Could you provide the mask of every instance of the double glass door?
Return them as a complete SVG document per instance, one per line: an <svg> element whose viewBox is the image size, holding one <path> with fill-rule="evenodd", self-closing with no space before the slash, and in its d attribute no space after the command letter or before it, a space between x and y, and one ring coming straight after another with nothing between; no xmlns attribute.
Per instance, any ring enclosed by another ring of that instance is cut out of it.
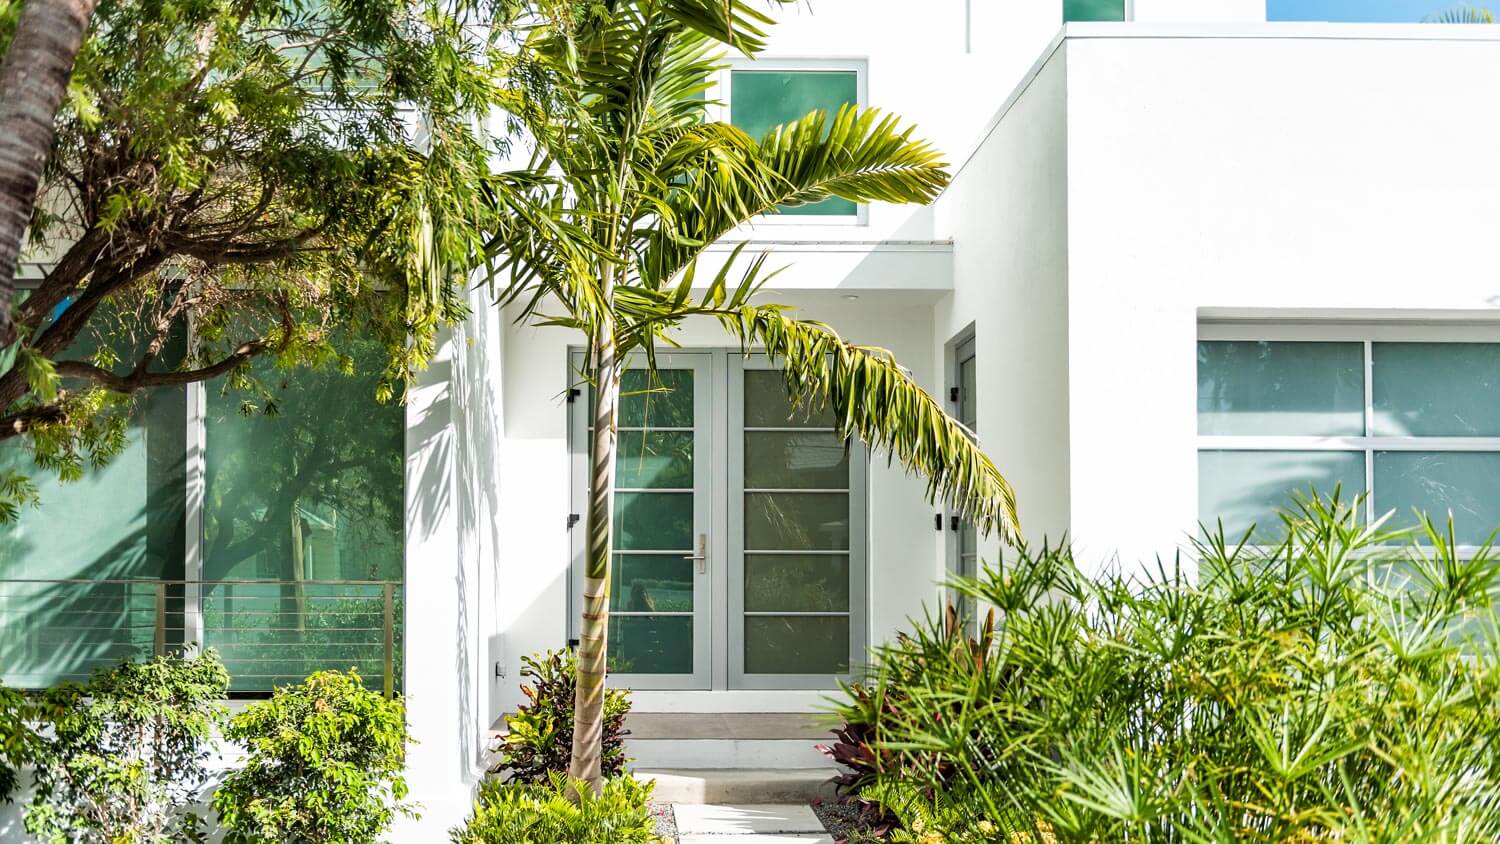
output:
<svg viewBox="0 0 1500 844"><path fill-rule="evenodd" d="M860 446L841 444L828 415L791 410L781 374L767 359L724 351L659 354L655 379L639 368L628 368L623 379L617 450L614 551L610 600L609 663L618 683L640 689L823 688L849 676L863 653L865 639L864 454ZM580 517L571 528L574 637L582 586L592 395L585 387L569 407L574 511ZM575 378L583 356L573 355Z"/></svg>

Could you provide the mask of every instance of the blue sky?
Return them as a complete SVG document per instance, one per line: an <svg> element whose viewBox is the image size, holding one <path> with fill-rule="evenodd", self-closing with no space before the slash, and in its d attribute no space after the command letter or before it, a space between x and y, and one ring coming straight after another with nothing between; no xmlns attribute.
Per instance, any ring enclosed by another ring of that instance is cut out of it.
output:
<svg viewBox="0 0 1500 844"><path fill-rule="evenodd" d="M1456 8L1487 8L1494 10L1500 3L1487 0L1452 0L1448 2L1441 0L1267 0L1267 20L1307 20L1363 22L1417 22L1429 15Z"/></svg>

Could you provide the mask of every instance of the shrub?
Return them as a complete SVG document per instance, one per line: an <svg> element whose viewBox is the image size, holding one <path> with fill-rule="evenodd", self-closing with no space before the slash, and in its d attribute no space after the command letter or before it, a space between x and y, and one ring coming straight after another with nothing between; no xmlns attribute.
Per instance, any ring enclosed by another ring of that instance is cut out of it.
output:
<svg viewBox="0 0 1500 844"><path fill-rule="evenodd" d="M841 708L869 749L855 787L861 797L879 802L909 829L916 823L953 841L987 834L1012 841L1500 841L1500 635L1500 563L1487 547L1472 556L1459 553L1448 532L1425 525L1416 543L1402 544L1335 498L1304 501L1286 520L1286 540L1271 548L1238 547L1217 535L1199 545L1200 576L1195 583L1171 569L1141 581L1084 576L1065 549L1020 550L1010 564L987 568L983 579L957 581L959 590L998 609L1001 621L985 654L953 645L941 623L930 622L878 652L873 676L850 691Z"/></svg>
<svg viewBox="0 0 1500 844"><path fill-rule="evenodd" d="M464 827L451 832L453 844L614 844L659 844L648 805L653 785L625 776L608 779L597 797L583 782L572 783L562 774L553 774L540 783L503 783L492 780L483 784L472 816Z"/></svg>
<svg viewBox="0 0 1500 844"><path fill-rule="evenodd" d="M195 657L164 656L140 663L126 663L96 673L87 686L65 685L47 693L35 710L46 738L39 743L35 758L35 791L24 818L26 829L42 841L105 842L158 842L202 839L201 818L185 810L207 780L206 762L214 730L222 723L223 712L216 702L225 697L230 677L216 654L212 650Z"/></svg>
<svg viewBox="0 0 1500 844"><path fill-rule="evenodd" d="M244 766L228 776L212 798L229 844L245 842L372 842L390 827L397 815L414 815L413 807L403 802L408 790L401 774L408 737L403 704L365 688L357 672L316 672L299 685L277 688L270 699L252 706L233 718L225 737L244 745L248 754Z"/></svg>
<svg viewBox="0 0 1500 844"><path fill-rule="evenodd" d="M529 702L520 706L517 713L507 717L508 732L501 746L501 760L491 773L509 770L508 782L546 783L552 773L567 773L571 754L576 683L576 660L573 652L564 650L545 653L538 658L523 657L523 677L531 679L521 689ZM605 777L623 776L626 759L623 747L625 718L630 709L628 694L623 690L607 688L604 706L602 747L602 772Z"/></svg>
<svg viewBox="0 0 1500 844"><path fill-rule="evenodd" d="M33 708L22 693L16 690L0 687L0 802L11 803L18 785L18 770L33 763L41 749L39 738L32 728L29 722L33 716Z"/></svg>

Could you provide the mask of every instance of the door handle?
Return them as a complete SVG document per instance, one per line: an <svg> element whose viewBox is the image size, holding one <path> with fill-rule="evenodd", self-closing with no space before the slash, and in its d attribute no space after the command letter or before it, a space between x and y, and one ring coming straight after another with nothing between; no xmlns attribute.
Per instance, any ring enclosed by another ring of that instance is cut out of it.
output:
<svg viewBox="0 0 1500 844"><path fill-rule="evenodd" d="M707 538L706 534L699 534L697 540L697 553L690 555L684 555L684 559L696 561L699 575L707 572Z"/></svg>

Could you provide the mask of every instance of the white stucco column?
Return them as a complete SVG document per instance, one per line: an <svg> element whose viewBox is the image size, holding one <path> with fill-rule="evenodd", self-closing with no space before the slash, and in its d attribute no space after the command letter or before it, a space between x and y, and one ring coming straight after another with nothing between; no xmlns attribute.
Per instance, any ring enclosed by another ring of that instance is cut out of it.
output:
<svg viewBox="0 0 1500 844"><path fill-rule="evenodd" d="M494 542L480 539L479 525L494 524L472 482L482 474L494 481L494 465L480 466L496 454L488 434L476 423L486 418L475 397L486 395L483 363L487 362L485 342L473 340L477 331L482 337L489 311L480 309L469 323L441 336L437 353L410 392L407 410L405 477L406 544L404 658L404 692L413 743L408 746L406 775L413 800L421 804L422 819L401 821L391 835L393 841L440 841L469 814L475 788L484 774L482 759L489 720L488 636L481 628L491 604L492 576L482 564Z"/></svg>

